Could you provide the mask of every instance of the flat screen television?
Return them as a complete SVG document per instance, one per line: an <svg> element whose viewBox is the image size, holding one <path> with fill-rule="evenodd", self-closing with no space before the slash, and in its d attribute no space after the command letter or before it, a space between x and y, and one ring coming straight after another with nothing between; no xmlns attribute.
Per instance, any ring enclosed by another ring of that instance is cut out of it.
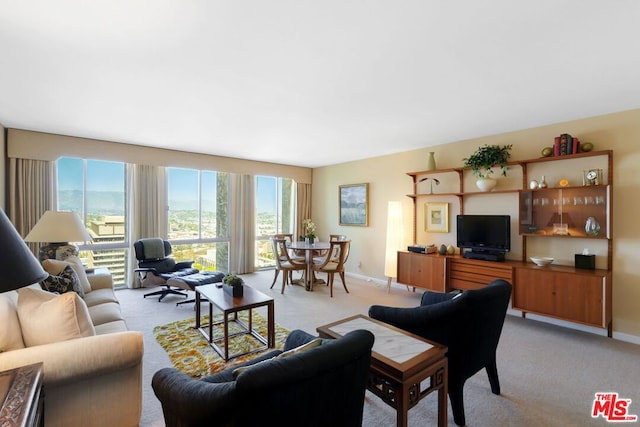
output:
<svg viewBox="0 0 640 427"><path fill-rule="evenodd" d="M505 258L505 253L510 251L510 215L457 215L457 246L462 249L462 255L466 258L481 259L493 261L503 261ZM464 249L470 249L470 251L464 251Z"/></svg>

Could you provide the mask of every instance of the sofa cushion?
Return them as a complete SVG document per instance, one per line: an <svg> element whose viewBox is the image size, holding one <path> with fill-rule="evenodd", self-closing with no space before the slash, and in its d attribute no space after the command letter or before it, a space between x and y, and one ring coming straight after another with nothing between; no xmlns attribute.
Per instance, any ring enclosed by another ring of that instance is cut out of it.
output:
<svg viewBox="0 0 640 427"><path fill-rule="evenodd" d="M43 267L50 275L57 275L67 266L71 266L76 273L85 294L91 292L92 289L89 281L87 277L85 269L80 259L76 256L72 256L63 261L52 259L47 259L42 262Z"/></svg>
<svg viewBox="0 0 640 427"><path fill-rule="evenodd" d="M316 338L295 348L285 351L269 359L263 360L257 363L245 366L239 367L233 370L233 377L235 378L242 373L252 368L261 364L270 362L272 360L278 359L282 359L294 355L299 354L317 347L322 344L322 338Z"/></svg>
<svg viewBox="0 0 640 427"><path fill-rule="evenodd" d="M82 297L84 297L84 290L80 283L79 279L73 268L69 265L66 265L61 272L56 275L49 274L47 278L40 282L42 289L51 292L60 294L73 291Z"/></svg>
<svg viewBox="0 0 640 427"><path fill-rule="evenodd" d="M119 303L119 302L115 295L113 288L106 288L102 289L93 290L89 293L85 294L84 300L88 307L99 305L106 303Z"/></svg>
<svg viewBox="0 0 640 427"><path fill-rule="evenodd" d="M16 302L17 296L17 291L5 292L7 293L0 294L0 323L3 325L0 329L0 352L9 351L26 347L22 337L21 328L17 312L17 306Z"/></svg>
<svg viewBox="0 0 640 427"><path fill-rule="evenodd" d="M33 288L23 288L18 291L18 297L17 310L25 345L28 347L95 335L95 331L86 304L75 292L69 292L59 295Z"/></svg>
<svg viewBox="0 0 640 427"><path fill-rule="evenodd" d="M88 308L88 312L94 327L102 324L123 319L121 309L119 304L114 302L107 302L89 307Z"/></svg>

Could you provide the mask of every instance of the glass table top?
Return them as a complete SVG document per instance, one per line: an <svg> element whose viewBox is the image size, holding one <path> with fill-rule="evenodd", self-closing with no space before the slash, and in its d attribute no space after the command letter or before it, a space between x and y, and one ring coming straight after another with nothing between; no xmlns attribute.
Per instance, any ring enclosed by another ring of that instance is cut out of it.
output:
<svg viewBox="0 0 640 427"><path fill-rule="evenodd" d="M432 348L433 345L397 331L380 324L364 318L358 318L333 326L329 329L341 335L344 335L353 330L362 329L370 331L375 337L375 341L372 350L377 353L397 363L402 363Z"/></svg>

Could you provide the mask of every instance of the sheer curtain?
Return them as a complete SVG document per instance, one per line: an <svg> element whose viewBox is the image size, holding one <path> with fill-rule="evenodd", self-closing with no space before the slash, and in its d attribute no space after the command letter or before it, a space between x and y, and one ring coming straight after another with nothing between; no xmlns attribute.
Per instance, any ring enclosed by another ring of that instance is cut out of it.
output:
<svg viewBox="0 0 640 427"><path fill-rule="evenodd" d="M30 231L46 210L56 210L56 169L55 162L48 161L14 158L9 158L9 217L19 233L24 236ZM36 254L41 243L28 243L31 250Z"/></svg>
<svg viewBox="0 0 640 427"><path fill-rule="evenodd" d="M129 253L129 264L133 269L137 264L133 243L141 238L156 237L167 238L167 194L165 168L160 166L131 164L128 168L130 187L128 193L130 195L129 214L131 229L129 233L131 245ZM127 286L131 288L142 287L136 274L131 273L129 278Z"/></svg>
<svg viewBox="0 0 640 427"><path fill-rule="evenodd" d="M230 174L230 205L229 209L230 227L229 262L229 266L230 272L240 274L253 272L255 268L255 192L254 176L245 174L241 175L237 174Z"/></svg>
<svg viewBox="0 0 640 427"><path fill-rule="evenodd" d="M304 230L302 228L302 222L304 219L311 218L311 184L299 183L297 185L297 193L296 197L297 209L297 236L293 236L295 237L304 235Z"/></svg>

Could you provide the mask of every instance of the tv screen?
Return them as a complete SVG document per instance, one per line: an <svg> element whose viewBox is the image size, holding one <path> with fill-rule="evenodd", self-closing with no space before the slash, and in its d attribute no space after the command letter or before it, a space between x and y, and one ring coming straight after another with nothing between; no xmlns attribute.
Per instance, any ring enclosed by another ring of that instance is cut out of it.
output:
<svg viewBox="0 0 640 427"><path fill-rule="evenodd" d="M471 249L475 252L504 253L510 251L510 215L457 215L457 246L460 248Z"/></svg>

